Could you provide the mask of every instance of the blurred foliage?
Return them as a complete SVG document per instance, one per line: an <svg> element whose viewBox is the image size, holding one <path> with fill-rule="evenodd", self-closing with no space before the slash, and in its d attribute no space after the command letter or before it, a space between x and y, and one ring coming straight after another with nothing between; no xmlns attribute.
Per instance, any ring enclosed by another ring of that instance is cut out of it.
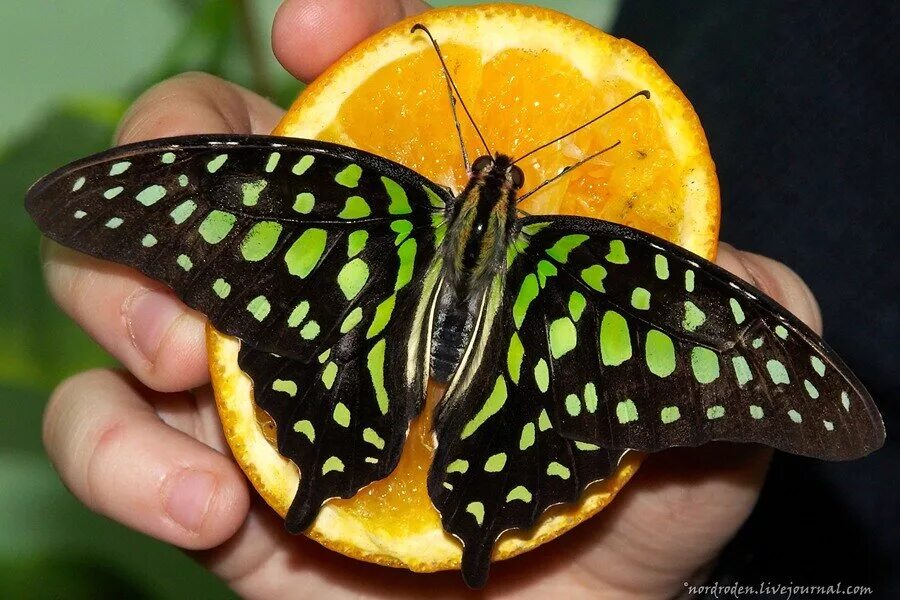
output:
<svg viewBox="0 0 900 600"><path fill-rule="evenodd" d="M22 197L30 184L53 168L107 147L127 106L146 88L177 73L193 70L209 72L251 88L286 107L301 86L278 66L269 49L269 28L278 0L160 0L136 4L107 0L105 22L87 24L77 40L64 39L66 54L40 57L47 31L77 31L79 16L104 14L92 0L67 0L65 5L45 0L30 3L0 3L0 34L25 36L38 42L3 69L4 87L45 79L40 90L67 74L65 63L98 56L96 46L105 44L102 35L116 32L122 37L122 28L156 27L160 30L140 31L142 36L165 41L164 49L152 48L159 60L149 71L137 62L143 48L128 48L134 66L120 64L121 71L108 75L119 86L34 99L33 103L48 107L36 121L27 116L31 104L19 107L27 125L12 139L0 139L0 218L5 226L0 237L0 401L0 598L32 599L232 597L231 592L182 553L90 513L65 491L40 449L40 417L48 394L65 377L86 368L113 365L113 361L55 307L44 289L38 255L39 235L22 209ZM616 0L560 0L537 2L600 24L608 24L615 14ZM145 14L155 6L165 14L160 19L143 21L135 13ZM0 134L17 116L5 115ZM32 64L55 66L35 74ZM161 29L172 22L178 24L175 32ZM435 5L475 3L442 1ZM17 31L17 22L32 29Z"/></svg>

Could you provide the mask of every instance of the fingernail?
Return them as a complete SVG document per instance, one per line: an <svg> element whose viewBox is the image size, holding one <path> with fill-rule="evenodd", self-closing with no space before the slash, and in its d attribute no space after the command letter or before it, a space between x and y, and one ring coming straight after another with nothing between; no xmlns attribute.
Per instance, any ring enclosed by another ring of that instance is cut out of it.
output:
<svg viewBox="0 0 900 600"><path fill-rule="evenodd" d="M199 533L201 527L209 507L216 484L216 479L212 474L202 471L185 470L174 476L178 477L169 489L165 504L166 513L176 522L190 532Z"/></svg>
<svg viewBox="0 0 900 600"><path fill-rule="evenodd" d="M125 303L124 313L129 335L135 348L151 363L155 362L161 342L174 322L183 312L183 306L171 294L158 290L141 290L133 294Z"/></svg>

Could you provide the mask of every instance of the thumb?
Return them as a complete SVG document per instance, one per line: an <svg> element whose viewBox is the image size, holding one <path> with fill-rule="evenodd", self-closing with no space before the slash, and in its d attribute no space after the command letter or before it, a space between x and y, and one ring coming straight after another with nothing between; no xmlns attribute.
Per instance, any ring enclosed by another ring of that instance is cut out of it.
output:
<svg viewBox="0 0 900 600"><path fill-rule="evenodd" d="M724 268L758 288L796 316L817 333L822 334L822 319L819 306L809 287L796 273L784 264L761 255L739 250L728 244L722 242L719 247L719 253L716 261L718 265Z"/></svg>

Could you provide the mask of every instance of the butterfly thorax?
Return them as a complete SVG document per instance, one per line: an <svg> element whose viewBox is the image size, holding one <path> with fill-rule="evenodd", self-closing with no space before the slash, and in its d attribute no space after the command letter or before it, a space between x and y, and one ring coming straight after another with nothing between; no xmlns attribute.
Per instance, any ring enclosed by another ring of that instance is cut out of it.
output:
<svg viewBox="0 0 900 600"><path fill-rule="evenodd" d="M502 277L511 230L515 222L516 193L521 186L521 175L508 156L499 154L493 157L481 157L473 163L471 177L465 188L448 209L448 227L443 249L442 281L436 308L432 346L432 376L441 381L446 381L459 364L483 303L484 294L494 277Z"/></svg>

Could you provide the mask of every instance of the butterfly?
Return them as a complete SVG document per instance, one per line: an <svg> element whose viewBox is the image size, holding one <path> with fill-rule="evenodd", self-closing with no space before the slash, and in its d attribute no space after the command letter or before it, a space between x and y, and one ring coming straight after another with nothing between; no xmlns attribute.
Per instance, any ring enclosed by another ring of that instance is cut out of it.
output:
<svg viewBox="0 0 900 600"><path fill-rule="evenodd" d="M615 223L573 216L522 216L516 206L525 179L512 157L487 153L472 162L467 187L456 195L408 168L368 152L322 141L251 135L195 135L125 145L66 165L37 182L27 193L26 208L44 235L75 250L130 266L170 286L187 305L205 314L216 329L240 339L239 367L253 380L255 402L275 420L279 452L297 465L302 477L285 522L291 533L307 529L327 499L348 497L395 470L411 421L422 411L429 378L447 385L434 416L435 453L428 477L428 493L445 529L463 543L462 572L469 586L485 584L493 545L505 530L532 527L549 506L577 501L589 484L609 477L627 451L649 452L719 440L760 443L797 454L833 460L856 459L883 445L883 422L866 388L816 334L772 300L714 264L658 237Z"/></svg>

